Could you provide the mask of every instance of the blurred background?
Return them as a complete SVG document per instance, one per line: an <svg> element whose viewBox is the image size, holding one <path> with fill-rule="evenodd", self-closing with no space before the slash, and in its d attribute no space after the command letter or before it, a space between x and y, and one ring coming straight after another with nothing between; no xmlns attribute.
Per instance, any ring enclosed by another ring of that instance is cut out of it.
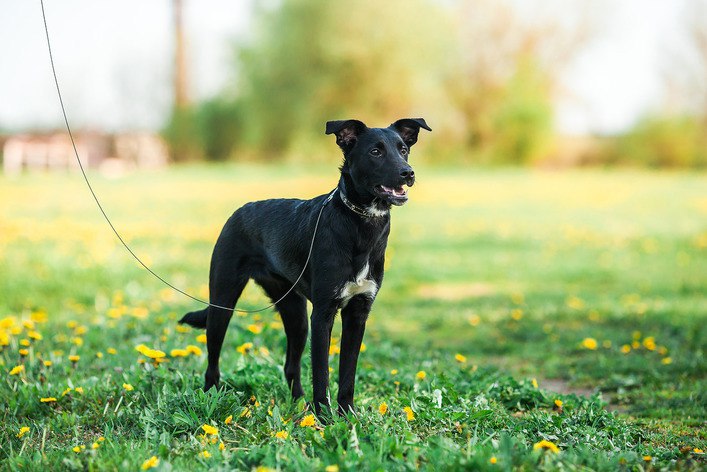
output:
<svg viewBox="0 0 707 472"><path fill-rule="evenodd" d="M331 143L321 137L325 120L356 117L373 126L384 126L401 116L424 116L435 130L419 157L433 164L562 166L615 165L697 168L707 165L707 2L700 0L543 1L525 0L393 0L386 2L363 0L348 5L322 0L225 1L161 0L99 4L86 0L46 1L47 15L67 110L87 162L108 172L137 166L154 167L181 161L249 161L330 162ZM61 168L72 165L49 68L39 3L14 1L4 3L0 28L0 140L6 174L28 167Z"/></svg>

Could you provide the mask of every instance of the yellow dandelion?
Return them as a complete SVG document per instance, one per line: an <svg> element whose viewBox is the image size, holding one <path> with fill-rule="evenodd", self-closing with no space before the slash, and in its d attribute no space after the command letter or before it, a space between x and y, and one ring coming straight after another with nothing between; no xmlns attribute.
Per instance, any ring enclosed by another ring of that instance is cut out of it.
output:
<svg viewBox="0 0 707 472"><path fill-rule="evenodd" d="M115 348L109 347L111 348L107 348L106 351L107 353L113 355L117 354L117 350Z"/></svg>
<svg viewBox="0 0 707 472"><path fill-rule="evenodd" d="M655 342L655 338L651 336L644 338L643 343L642 343L645 348L651 351L655 350L657 346Z"/></svg>
<svg viewBox="0 0 707 472"><path fill-rule="evenodd" d="M558 409L562 409L563 405L563 401L559 399L557 399L553 401L555 405Z"/></svg>
<svg viewBox="0 0 707 472"><path fill-rule="evenodd" d="M225 450L225 445L222 440L219 444L219 450L221 451Z"/></svg>
<svg viewBox="0 0 707 472"><path fill-rule="evenodd" d="M590 350L596 350L598 346L598 342L594 338L588 337L582 341L582 346L587 349Z"/></svg>
<svg viewBox="0 0 707 472"><path fill-rule="evenodd" d="M185 357L189 355L189 352L185 349L172 349L170 352L170 356L173 357Z"/></svg>
<svg viewBox="0 0 707 472"><path fill-rule="evenodd" d="M102 442L105 441L105 437L102 436L98 438L98 442Z"/></svg>
<svg viewBox="0 0 707 472"><path fill-rule="evenodd" d="M99 448L99 444L98 442L94 442L91 447L93 450L94 448L94 450Z"/></svg>
<svg viewBox="0 0 707 472"><path fill-rule="evenodd" d="M539 386L536 378L534 378L531 380L531 384L532 382L533 387L537 389Z"/></svg>
<svg viewBox="0 0 707 472"><path fill-rule="evenodd" d="M99 351L100 352L96 352L96 357L99 358L99 359L104 357L104 354L103 353Z"/></svg>
<svg viewBox="0 0 707 472"><path fill-rule="evenodd" d="M80 394L83 394L84 393L84 389L81 387L77 387L73 390L76 392Z"/></svg>
<svg viewBox="0 0 707 472"><path fill-rule="evenodd" d="M31 343L30 342L28 339L22 339L19 341L19 345L26 347L29 347Z"/></svg>
<svg viewBox="0 0 707 472"><path fill-rule="evenodd" d="M78 446L76 446L72 448L72 451L76 453L80 453L81 452L81 448Z"/></svg>
<svg viewBox="0 0 707 472"><path fill-rule="evenodd" d="M621 347L621 351L623 354L627 354L630 353L631 349L631 346L627 344L625 344Z"/></svg>
<svg viewBox="0 0 707 472"><path fill-rule="evenodd" d="M383 402L379 405L378 410L381 415L385 415L388 409L388 405L384 402Z"/></svg>
<svg viewBox="0 0 707 472"><path fill-rule="evenodd" d="M62 392L61 397L63 397L69 393L71 392L72 388L69 387L67 388Z"/></svg>
<svg viewBox="0 0 707 472"><path fill-rule="evenodd" d="M21 357L26 357L29 353L29 351L30 350L22 348L24 349L19 349L19 351L18 351Z"/></svg>
<svg viewBox="0 0 707 472"><path fill-rule="evenodd" d="M332 344L329 349L329 355L336 355L340 353L340 349L338 345Z"/></svg>
<svg viewBox="0 0 707 472"><path fill-rule="evenodd" d="M127 383L123 383L123 388L127 391L133 391L134 389L134 388L131 384Z"/></svg>
<svg viewBox="0 0 707 472"><path fill-rule="evenodd" d="M672 358L670 357L666 357L662 359L661 362L664 365L668 365L672 363Z"/></svg>
<svg viewBox="0 0 707 472"><path fill-rule="evenodd" d="M301 420L299 425L302 427L311 427L315 425L315 419L314 415L311 414L306 416Z"/></svg>
<svg viewBox="0 0 707 472"><path fill-rule="evenodd" d="M641 345L641 343L640 342L636 340L631 343L631 347L634 349L639 349Z"/></svg>
<svg viewBox="0 0 707 472"><path fill-rule="evenodd" d="M455 356L455 360L460 363L466 363L467 359L464 355L457 353Z"/></svg>
<svg viewBox="0 0 707 472"><path fill-rule="evenodd" d="M32 339L37 340L42 340L43 338L43 337L39 332L32 330L27 333L27 336Z"/></svg>
<svg viewBox="0 0 707 472"><path fill-rule="evenodd" d="M77 346L82 346L83 344L84 343L82 338L78 337L73 337L75 338L72 338L71 342Z"/></svg>
<svg viewBox="0 0 707 472"><path fill-rule="evenodd" d="M231 424L233 417L234 416L230 415L224 420L224 422L226 425Z"/></svg>
<svg viewBox="0 0 707 472"><path fill-rule="evenodd" d="M75 363L79 361L80 360L80 356L78 355L71 355L67 358L73 363Z"/></svg>
<svg viewBox="0 0 707 472"><path fill-rule="evenodd" d="M265 347L260 347L258 350L260 355L265 357L270 355L270 351Z"/></svg>
<svg viewBox="0 0 707 472"><path fill-rule="evenodd" d="M44 398L40 398L40 402L45 403L50 403L55 402L58 400L54 397L42 397Z"/></svg>
<svg viewBox="0 0 707 472"><path fill-rule="evenodd" d="M17 365L10 370L9 375L14 376L14 375L18 375L23 372L25 371L25 369L24 365Z"/></svg>
<svg viewBox="0 0 707 472"><path fill-rule="evenodd" d="M362 342L360 348L360 352L364 352L368 349L367 348L366 344Z"/></svg>
<svg viewBox="0 0 707 472"><path fill-rule="evenodd" d="M141 468L143 470L147 470L158 466L160 461L155 455L151 457L142 463Z"/></svg>
<svg viewBox="0 0 707 472"><path fill-rule="evenodd" d="M413 410L408 406L407 406L403 408L404 413L405 411L407 421L409 422L414 420L415 418L415 416Z"/></svg>
<svg viewBox="0 0 707 472"><path fill-rule="evenodd" d="M143 353L146 357L156 360L164 358L167 355L162 351L153 349L149 349Z"/></svg>
<svg viewBox="0 0 707 472"><path fill-rule="evenodd" d="M339 468L338 465L334 464L333 464L325 467L325 472L339 472Z"/></svg>
<svg viewBox="0 0 707 472"><path fill-rule="evenodd" d="M239 416L239 417L243 418L244 417L248 418L251 417L251 412L249 407L244 407L242 411Z"/></svg>
<svg viewBox="0 0 707 472"><path fill-rule="evenodd" d="M206 334L202 333L196 337L196 341L203 344L206 344L207 340Z"/></svg>
<svg viewBox="0 0 707 472"><path fill-rule="evenodd" d="M53 362L50 360L45 360L44 359L43 364L45 367L49 367L53 365Z"/></svg>
<svg viewBox="0 0 707 472"><path fill-rule="evenodd" d="M207 424L203 424L205 425L202 425L202 430L203 428L205 434L210 435L218 435L218 428L215 427Z"/></svg>
<svg viewBox="0 0 707 472"><path fill-rule="evenodd" d="M399 373L398 369L392 369L390 372L391 375L397 375Z"/></svg>
<svg viewBox="0 0 707 472"><path fill-rule="evenodd" d="M198 356L202 355L202 351L198 346L192 345L187 345L186 348L185 348L188 353Z"/></svg>
<svg viewBox="0 0 707 472"><path fill-rule="evenodd" d="M523 311L520 309L513 309L511 313L512 320L513 319L517 321L523 318Z"/></svg>
<svg viewBox="0 0 707 472"><path fill-rule="evenodd" d="M558 453L561 451L560 450L557 445L556 445L552 442L545 440L541 440L533 445L533 449L536 450L542 449L543 450L548 450L554 453Z"/></svg>
<svg viewBox="0 0 707 472"><path fill-rule="evenodd" d="M16 436L18 437L16 438L21 438L27 433L30 431L30 428L26 426L24 426L20 428L19 431Z"/></svg>
<svg viewBox="0 0 707 472"><path fill-rule="evenodd" d="M258 334L262 332L263 328L262 325L256 324L251 324L247 326L247 330L254 334Z"/></svg>
<svg viewBox="0 0 707 472"><path fill-rule="evenodd" d="M419 380L424 380L426 377L426 372L421 370L417 372L416 377Z"/></svg>
<svg viewBox="0 0 707 472"><path fill-rule="evenodd" d="M237 352L242 353L240 354L244 355L253 348L253 343L251 342L246 342L236 348Z"/></svg>
<svg viewBox="0 0 707 472"><path fill-rule="evenodd" d="M644 455L643 458L643 459L645 462L649 462L652 461L652 456L648 455Z"/></svg>
<svg viewBox="0 0 707 472"><path fill-rule="evenodd" d="M492 464L496 464L497 462L497 458L494 456L492 456L489 461Z"/></svg>
<svg viewBox="0 0 707 472"><path fill-rule="evenodd" d="M279 439L283 439L283 440L287 439L289 435L288 432L283 430L284 431L277 431L279 432L275 433L275 437Z"/></svg>
<svg viewBox="0 0 707 472"><path fill-rule="evenodd" d="M702 449L698 448L694 448L693 451L693 453L700 454L704 454L704 451Z"/></svg>
<svg viewBox="0 0 707 472"><path fill-rule="evenodd" d="M203 458L207 459L211 457L211 454L206 450L205 450L200 453L200 454Z"/></svg>

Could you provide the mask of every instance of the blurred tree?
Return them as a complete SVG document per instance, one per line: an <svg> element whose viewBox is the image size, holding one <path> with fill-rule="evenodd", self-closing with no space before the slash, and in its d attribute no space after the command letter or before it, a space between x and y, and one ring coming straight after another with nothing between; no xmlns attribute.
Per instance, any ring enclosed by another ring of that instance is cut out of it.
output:
<svg viewBox="0 0 707 472"><path fill-rule="evenodd" d="M457 24L460 64L448 78L448 88L465 121L466 144L481 151L482 156L493 162L526 163L542 156L547 149L553 126L553 99L558 90L559 76L563 69L576 55L592 36L595 22L589 12L585 1L553 2L551 13L543 9L549 3L529 2L524 10L518 2L492 0L463 0L458 5Z"/></svg>

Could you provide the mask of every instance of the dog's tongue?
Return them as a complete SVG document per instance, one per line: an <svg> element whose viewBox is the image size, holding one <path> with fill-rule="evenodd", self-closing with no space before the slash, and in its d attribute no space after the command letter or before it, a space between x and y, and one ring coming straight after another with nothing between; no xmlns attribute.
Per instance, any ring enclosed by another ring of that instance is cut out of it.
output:
<svg viewBox="0 0 707 472"><path fill-rule="evenodd" d="M405 194L405 190L403 186L392 188L384 186L381 186L383 190L396 196L401 196Z"/></svg>

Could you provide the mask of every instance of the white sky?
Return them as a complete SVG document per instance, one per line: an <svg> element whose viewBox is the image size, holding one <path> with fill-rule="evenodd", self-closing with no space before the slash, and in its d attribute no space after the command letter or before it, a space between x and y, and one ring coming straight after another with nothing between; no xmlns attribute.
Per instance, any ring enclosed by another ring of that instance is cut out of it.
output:
<svg viewBox="0 0 707 472"><path fill-rule="evenodd" d="M169 108L172 43L170 0L123 0L116 2L89 0L45 0L53 50L69 118L74 128L88 125L112 128L160 128ZM595 4L601 9L602 24L596 38L577 59L564 76L563 84L566 92L558 103L557 127L567 133L616 132L627 128L644 112L659 105L661 90L661 74L665 73L666 58L680 41L682 13L689 0L611 0ZM49 66L39 0L0 0L0 129L20 130L26 128L61 126L61 117ZM197 99L214 95L228 80L232 62L228 39L247 37L253 0L185 0L192 94Z"/></svg>

